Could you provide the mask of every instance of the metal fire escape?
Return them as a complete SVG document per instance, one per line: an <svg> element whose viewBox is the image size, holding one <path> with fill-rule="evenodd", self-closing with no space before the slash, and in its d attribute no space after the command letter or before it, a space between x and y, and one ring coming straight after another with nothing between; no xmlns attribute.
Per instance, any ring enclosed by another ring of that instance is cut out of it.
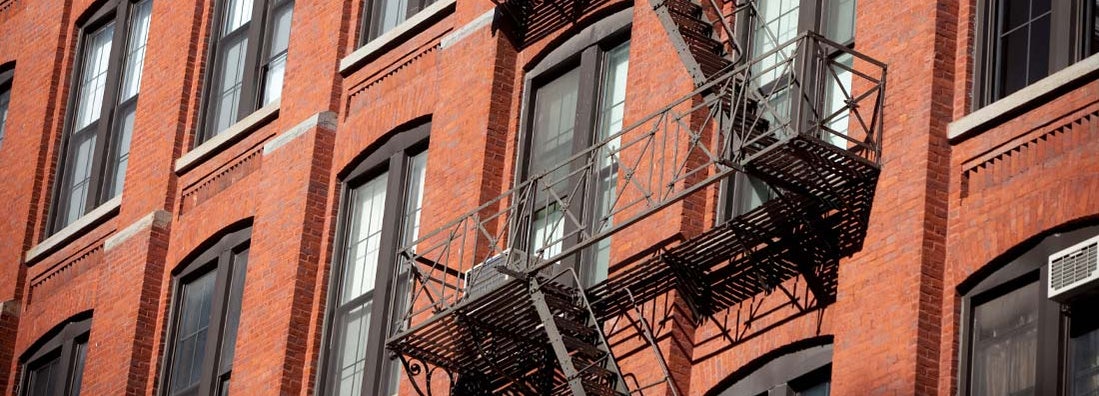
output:
<svg viewBox="0 0 1099 396"><path fill-rule="evenodd" d="M755 12L752 2L722 6L709 2L718 30L695 0L650 0L697 89L543 173L533 177L401 249L395 282L410 295L386 344L389 351L400 358L415 390L424 396L439 388L455 395L629 395L672 382L652 328L638 307L674 290L699 318L705 318L800 276L819 302L834 300L836 263L861 249L880 168L881 130L885 65L809 31L749 60L735 41L731 23ZM647 219L681 201L714 189L740 171L766 182L777 198L642 258L614 265L606 281L584 288L570 265L603 240L621 231L644 225ZM623 372L604 331L608 321L623 317L650 347L666 376L645 385ZM609 158L619 166L614 198L604 215L581 216L585 190ZM838 62L836 54L850 55L854 63ZM560 216L547 224L547 207Z"/></svg>

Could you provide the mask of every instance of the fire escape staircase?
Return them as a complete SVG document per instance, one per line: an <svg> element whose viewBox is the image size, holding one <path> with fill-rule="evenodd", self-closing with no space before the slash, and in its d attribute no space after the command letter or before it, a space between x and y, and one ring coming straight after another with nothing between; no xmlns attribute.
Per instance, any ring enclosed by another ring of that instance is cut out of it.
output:
<svg viewBox="0 0 1099 396"><path fill-rule="evenodd" d="M418 394L431 395L439 387L454 395L577 395L628 396L665 384L675 394L672 378L641 305L674 290L700 319L707 317L801 277L822 305L834 300L837 261L861 250L880 169L881 113L884 100L885 64L810 32L751 59L744 59L729 26L736 13L753 13L752 1L732 6L733 14L718 16L719 33L706 15L722 13L716 2L707 10L693 0L650 0L695 85L696 89L596 144L420 238L398 252L402 289L410 291L408 304L388 338L387 349L401 360ZM588 257L595 244L642 222L669 206L726 182L740 171L767 183L778 196L668 247L614 265L606 281L585 287L569 263ZM650 347L665 376L645 384L622 370L608 341L607 324L623 317ZM607 215L585 219L581 191L592 184L607 160L617 163L619 179ZM561 215L552 228L536 234L536 224L551 206ZM852 66L834 61L841 51L856 59Z"/></svg>

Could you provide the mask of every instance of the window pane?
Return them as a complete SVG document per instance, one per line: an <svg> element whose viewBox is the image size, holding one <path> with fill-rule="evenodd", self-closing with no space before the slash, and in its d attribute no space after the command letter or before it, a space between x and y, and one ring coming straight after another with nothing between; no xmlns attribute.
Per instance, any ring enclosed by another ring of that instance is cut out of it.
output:
<svg viewBox="0 0 1099 396"><path fill-rule="evenodd" d="M63 225L67 225L79 218L85 213L87 199L90 187L94 149L97 140L94 128L90 127L77 133L71 137L67 167L68 185L64 186L62 192L67 198L67 207L62 209L64 216Z"/></svg>
<svg viewBox="0 0 1099 396"><path fill-rule="evenodd" d="M28 396L55 396L58 392L56 385L59 382L57 377L62 375L60 365L61 357L57 356L37 367L30 370L27 386Z"/></svg>
<svg viewBox="0 0 1099 396"><path fill-rule="evenodd" d="M271 103L280 98L282 89L285 70L293 9L292 3L276 10L271 22L270 43L268 50L268 59L264 81L264 105Z"/></svg>
<svg viewBox="0 0 1099 396"><path fill-rule="evenodd" d="M1087 318L1073 318L1073 328L1078 327L1077 322L1082 321L1086 322L1087 330L1081 331L1074 329L1074 333L1078 332L1083 334L1074 334L1070 342L1070 370L1071 390L1070 394L1076 396L1095 395L1099 394L1099 329L1096 325L1099 321L1094 317Z"/></svg>
<svg viewBox="0 0 1099 396"><path fill-rule="evenodd" d="M231 270L231 281L229 295L225 316L225 327L222 333L220 362L219 363L219 375L224 376L231 370L235 352L235 347L240 319L242 298L249 251L246 249L233 255Z"/></svg>
<svg viewBox="0 0 1099 396"><path fill-rule="evenodd" d="M80 392L83 372L85 364L87 349L87 342L83 341L75 344L74 368L72 375L72 396L78 396Z"/></svg>
<svg viewBox="0 0 1099 396"><path fill-rule="evenodd" d="M834 0L828 3L824 29L826 37L838 43L844 44L854 40L855 30L856 0Z"/></svg>
<svg viewBox="0 0 1099 396"><path fill-rule="evenodd" d="M830 382L824 382L812 386L805 389L797 393L798 396L828 396L830 393Z"/></svg>
<svg viewBox="0 0 1099 396"><path fill-rule="evenodd" d="M798 33L799 5L799 0L761 0L758 4L759 14L753 28L752 37L751 58L756 59L761 55L796 37ZM789 71L784 63L793 57L792 49L785 49L769 56L753 64L753 70L759 77L758 84L762 86L768 84Z"/></svg>
<svg viewBox="0 0 1099 396"><path fill-rule="evenodd" d="M5 134L5 127L10 101L10 87L6 87L0 84L0 143L1 145Z"/></svg>
<svg viewBox="0 0 1099 396"><path fill-rule="evenodd" d="M1033 83L1048 75L1049 71L1049 48L1051 31L1050 27L1051 15L1048 14L1037 19L1031 23L1030 29L1029 64L1027 80L1027 84Z"/></svg>
<svg viewBox="0 0 1099 396"><path fill-rule="evenodd" d="M406 12L408 8L408 0L376 0L365 2L365 6L370 7L373 3L375 6L375 14L371 16L372 22L372 29L368 39L374 39L394 28L406 19ZM364 15L370 15L370 13L364 13Z"/></svg>
<svg viewBox="0 0 1099 396"><path fill-rule="evenodd" d="M848 54L844 54L832 60L824 74L827 84L825 103L828 107L825 114L826 120L825 124L828 130L824 130L822 138L836 146L846 148L848 143L842 136L847 136L850 122L850 111L846 103L852 91L852 73L846 68L853 68L853 57Z"/></svg>
<svg viewBox="0 0 1099 396"><path fill-rule="evenodd" d="M1030 18L1030 0L1003 0L1002 5L1003 31L1007 31L1026 23Z"/></svg>
<svg viewBox="0 0 1099 396"><path fill-rule="evenodd" d="M225 19L224 26L221 32L222 38L247 24L251 19L253 11L253 0L227 0L225 11Z"/></svg>
<svg viewBox="0 0 1099 396"><path fill-rule="evenodd" d="M123 190L126 169L127 169L136 112L136 99L126 104L119 110L120 120L115 126L117 143L113 148L114 152L112 157L116 159L112 165L110 184L111 182L111 197L120 196Z"/></svg>
<svg viewBox="0 0 1099 396"><path fill-rule="evenodd" d="M125 57L125 71L122 79L119 99L120 103L137 95L139 91L147 40L151 16L152 0L145 0L133 6L127 51Z"/></svg>
<svg viewBox="0 0 1099 396"><path fill-rule="evenodd" d="M368 334L372 305L372 301L368 300L361 305L353 308L341 317L336 330L340 332L340 341L335 349L338 354L337 366L336 391L339 396L360 396L366 361L366 353Z"/></svg>
<svg viewBox="0 0 1099 396"><path fill-rule="evenodd" d="M605 74L602 79L603 83L597 131L596 142L602 142L620 132L623 126L627 76L629 64L629 43L627 42L607 52L606 57ZM593 197L595 202L593 231L600 231L608 228L613 224L610 215L617 192L617 181L620 156L620 138L616 137L607 144L601 147L597 154L599 159L596 191ZM611 238L604 238L595 244L594 263L586 274L582 274L586 285L593 285L607 278L609 265Z"/></svg>
<svg viewBox="0 0 1099 396"><path fill-rule="evenodd" d="M219 72L220 80L214 92L215 96L215 132L219 133L238 121L238 117L248 43L247 39L243 34L234 39L224 42L219 57Z"/></svg>
<svg viewBox="0 0 1099 396"><path fill-rule="evenodd" d="M79 85L77 89L76 117L74 130L79 130L99 119L103 103L103 98L107 77L109 60L114 32L114 23L112 22L87 35L85 41L82 71Z"/></svg>
<svg viewBox="0 0 1099 396"><path fill-rule="evenodd" d="M350 195L351 203L350 213L351 217L344 258L345 267L342 282L341 305L374 289L380 245L388 172L374 178L353 190Z"/></svg>
<svg viewBox="0 0 1099 396"><path fill-rule="evenodd" d="M972 370L971 385L974 395L1012 395L1033 394L1035 382L1037 355L1037 326L1039 295L1039 282L1034 282L978 306L974 310L972 338L973 342Z"/></svg>
<svg viewBox="0 0 1099 396"><path fill-rule="evenodd" d="M197 386L201 376L201 368L205 355L205 348L208 330L211 318L211 307L216 276L216 271L211 271L185 284L181 288L180 306L176 326L176 333L172 351L174 358L169 374L170 382L170 393L174 395L192 391L192 387Z"/></svg>
<svg viewBox="0 0 1099 396"><path fill-rule="evenodd" d="M573 153L573 141L577 110L578 81L579 71L574 69L539 88L535 94L533 134L530 165L528 172L529 176L536 176L567 160ZM552 183L563 179L568 173L568 169L557 169L545 182Z"/></svg>
<svg viewBox="0 0 1099 396"><path fill-rule="evenodd" d="M404 225L402 232L401 243L402 246L407 246L417 239L419 234L423 200L424 185L426 178L426 166L427 154L426 151L413 156L409 158L409 166L407 188L408 189L402 221Z"/></svg>

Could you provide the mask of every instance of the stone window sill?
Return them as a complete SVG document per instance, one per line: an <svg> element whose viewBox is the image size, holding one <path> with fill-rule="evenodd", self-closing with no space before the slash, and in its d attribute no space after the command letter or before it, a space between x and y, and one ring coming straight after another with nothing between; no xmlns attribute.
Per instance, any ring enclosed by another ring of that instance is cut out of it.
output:
<svg viewBox="0 0 1099 396"><path fill-rule="evenodd" d="M231 126L224 131L186 153L176 160L174 170L178 175L195 167L207 159L215 155L278 117L281 102L275 102L257 110Z"/></svg>
<svg viewBox="0 0 1099 396"><path fill-rule="evenodd" d="M346 76L364 65L385 51L415 35L421 32L434 23L455 10L456 0L438 0L437 2L425 8L389 31L362 46L340 61L339 70L340 74Z"/></svg>
<svg viewBox="0 0 1099 396"><path fill-rule="evenodd" d="M78 237L118 213L123 197L120 195L100 205L75 221L47 238L26 252L24 260L29 265Z"/></svg>

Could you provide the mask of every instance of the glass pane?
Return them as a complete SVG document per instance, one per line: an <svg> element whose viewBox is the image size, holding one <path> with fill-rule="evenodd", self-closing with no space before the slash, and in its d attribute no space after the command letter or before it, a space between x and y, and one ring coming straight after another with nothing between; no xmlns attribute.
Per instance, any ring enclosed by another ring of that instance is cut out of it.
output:
<svg viewBox="0 0 1099 396"><path fill-rule="evenodd" d="M273 17L268 52L268 60L264 79L263 104L265 105L273 102L280 98L282 89L285 70L293 9L291 4L277 9Z"/></svg>
<svg viewBox="0 0 1099 396"><path fill-rule="evenodd" d="M827 81L826 98L827 111L824 116L826 128L823 132L822 138L836 146L846 148L849 142L842 137L847 135L850 124L850 108L848 108L847 101L850 97L852 88L852 74L845 66L853 69L853 57L848 54L843 54L833 60L824 74Z"/></svg>
<svg viewBox="0 0 1099 396"><path fill-rule="evenodd" d="M740 187L743 191L741 200L737 209L736 213L742 214L759 207L765 202L773 198L775 194L763 180L751 176L747 176L744 180L747 181Z"/></svg>
<svg viewBox="0 0 1099 396"><path fill-rule="evenodd" d="M242 298L245 281L249 251L246 249L233 255L233 260L229 300L226 307L225 320L225 329L223 330L220 350L219 375L223 376L231 370L235 352L235 347L240 319Z"/></svg>
<svg viewBox="0 0 1099 396"><path fill-rule="evenodd" d="M224 37L247 24L251 19L253 11L253 0L227 0L225 11L225 17L224 26L220 35Z"/></svg>
<svg viewBox="0 0 1099 396"><path fill-rule="evenodd" d="M9 107L10 103L10 87L6 87L0 86L0 143L2 143L4 137L5 131L5 126Z"/></svg>
<svg viewBox="0 0 1099 396"><path fill-rule="evenodd" d="M1028 69L1027 84L1033 83L1048 75L1049 71L1049 60L1050 30L1051 15L1045 15L1033 21L1030 26L1029 65Z"/></svg>
<svg viewBox="0 0 1099 396"><path fill-rule="evenodd" d="M828 396L830 393L830 382L824 382L812 386L805 389L797 393L798 396Z"/></svg>
<svg viewBox="0 0 1099 396"><path fill-rule="evenodd" d="M627 78L629 63L629 43L626 42L607 52L605 59L602 93L600 100L600 110L598 114L596 142L602 142L620 132L623 126ZM620 156L620 137L615 137L607 144L602 146L597 154L599 159L596 190L594 196L595 203L593 231L600 231L608 228L614 223L611 217L612 207L617 195L617 185ZM606 279L610 262L610 252L611 238L604 238L595 244L594 263L584 276L585 285L593 285Z"/></svg>
<svg viewBox="0 0 1099 396"><path fill-rule="evenodd" d="M120 89L119 104L137 95L140 87L140 81L143 69L143 61L146 49L147 39L151 17L152 0L145 0L133 6L129 38L125 58L125 68Z"/></svg>
<svg viewBox="0 0 1099 396"><path fill-rule="evenodd" d="M114 148L113 158L115 158L111 173L111 197L120 196L123 190L126 169L127 169L136 111L136 100L125 105L119 112L121 119L115 126L117 139L118 143Z"/></svg>
<svg viewBox="0 0 1099 396"><path fill-rule="evenodd" d="M374 26L370 39L376 38L391 30L402 22L407 18L408 0L376 0L376 2L366 1L367 7L372 3L377 4L377 8L376 15L372 15L372 25Z"/></svg>
<svg viewBox="0 0 1099 396"><path fill-rule="evenodd" d="M83 341L75 344L74 368L72 375L72 388L71 396L77 396L80 394L83 370L84 370L87 351L87 342Z"/></svg>
<svg viewBox="0 0 1099 396"><path fill-rule="evenodd" d="M826 37L838 43L844 44L854 40L855 30L856 0L834 0L828 3L828 6L824 29Z"/></svg>
<svg viewBox="0 0 1099 396"><path fill-rule="evenodd" d="M336 371L336 390L338 396L360 396L362 386L366 360L366 351L372 303L368 299L360 306L353 308L342 317L337 325L337 330L340 334L338 346L334 348L338 356Z"/></svg>
<svg viewBox="0 0 1099 396"><path fill-rule="evenodd" d="M36 368L31 369L28 378L27 388L28 390L28 396L54 396L59 393L56 385L58 381L58 376L62 375L60 364L61 357L57 356L47 362Z"/></svg>
<svg viewBox="0 0 1099 396"><path fill-rule="evenodd" d="M341 304L346 303L373 290L375 285L386 193L387 171L351 191L350 224L348 230L344 260L344 272L342 281Z"/></svg>
<svg viewBox="0 0 1099 396"><path fill-rule="evenodd" d="M68 184L61 193L66 195L68 207L64 209L64 220L63 225L68 225L82 216L85 212L90 186L94 148L96 143L96 135L93 127L90 127L73 135L70 142L68 162Z"/></svg>
<svg viewBox="0 0 1099 396"><path fill-rule="evenodd" d="M1009 30L1019 26L1030 20L1030 0L1003 0L1002 5L1003 31Z"/></svg>
<svg viewBox="0 0 1099 396"><path fill-rule="evenodd" d="M533 227L533 232L531 244L531 253L536 254L543 258L549 258L554 256L562 251L562 240L564 236L564 213L556 203L537 211L534 216Z"/></svg>
<svg viewBox="0 0 1099 396"><path fill-rule="evenodd" d="M185 284L181 288L179 313L177 318L175 339L172 352L174 356L168 377L170 378L170 393L174 395L198 384L201 374L201 366L205 356L205 348L208 330L211 318L211 308L216 272L211 271Z"/></svg>
<svg viewBox="0 0 1099 396"><path fill-rule="evenodd" d="M799 0L761 0L758 4L759 15L752 32L751 58L756 59L761 55L796 37L798 33L799 5ZM774 81L780 76L788 72L786 62L792 59L793 55L792 49L785 49L753 63L753 70L758 77L757 84L761 86Z"/></svg>
<svg viewBox="0 0 1099 396"><path fill-rule="evenodd" d="M1000 82L1002 89L1002 93L997 97L1004 97L1024 87L1027 83L1028 47L1028 31L1024 28L1015 31L1004 36L1001 40L1002 55L1000 69Z"/></svg>
<svg viewBox="0 0 1099 396"><path fill-rule="evenodd" d="M973 324L973 346L971 386L974 395L1021 395L1034 393L1037 356L1037 328L1039 293L1039 282L1034 282L978 306L974 309Z"/></svg>
<svg viewBox="0 0 1099 396"><path fill-rule="evenodd" d="M215 92L215 132L219 133L238 121L239 108L248 42L246 37L242 35L234 40L227 41L219 52L220 81Z"/></svg>
<svg viewBox="0 0 1099 396"><path fill-rule="evenodd" d="M114 32L114 23L112 22L87 35L83 52L83 58L82 71L76 95L77 100L74 130L79 130L99 119L102 108L104 91L106 83L111 49Z"/></svg>
<svg viewBox="0 0 1099 396"><path fill-rule="evenodd" d="M1071 338L1070 345L1071 352L1070 363L1071 395L1077 396L1094 395L1099 395L1099 329L1094 328ZM1096 321L1092 317L1091 321Z"/></svg>
<svg viewBox="0 0 1099 396"><path fill-rule="evenodd" d="M409 158L409 164L407 188L408 188L402 223L404 224L401 239L401 246L407 246L413 242L418 238L419 234L423 200L424 187L426 176L426 166L427 154L426 151L415 155Z"/></svg>

